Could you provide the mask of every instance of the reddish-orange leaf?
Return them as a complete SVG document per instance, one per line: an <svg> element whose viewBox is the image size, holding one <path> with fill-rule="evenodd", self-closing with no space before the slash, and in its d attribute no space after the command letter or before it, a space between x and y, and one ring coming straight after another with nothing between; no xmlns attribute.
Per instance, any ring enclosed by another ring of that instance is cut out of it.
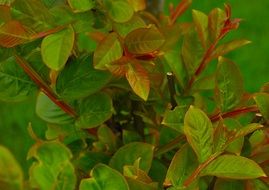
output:
<svg viewBox="0 0 269 190"><path fill-rule="evenodd" d="M112 63L108 66L109 71L114 75L117 76L125 76L126 73L128 68L128 64L130 60L131 59L125 56L122 57L118 60Z"/></svg>
<svg viewBox="0 0 269 190"><path fill-rule="evenodd" d="M136 94L144 100L146 101L148 98L150 90L150 83L147 71L145 70L143 66L141 66L138 62L132 61L132 62L128 64L128 70L126 73L126 77L131 87Z"/></svg>

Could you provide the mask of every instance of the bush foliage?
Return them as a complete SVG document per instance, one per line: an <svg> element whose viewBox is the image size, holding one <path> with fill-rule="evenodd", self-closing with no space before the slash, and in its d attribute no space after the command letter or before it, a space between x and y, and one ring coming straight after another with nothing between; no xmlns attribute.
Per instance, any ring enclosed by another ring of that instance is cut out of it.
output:
<svg viewBox="0 0 269 190"><path fill-rule="evenodd" d="M0 145L0 189L7 190L157 190L165 189L174 190L262 190L269 189L268 177L268 157L269 84L265 84L259 92L250 94L244 90L243 79L237 66L233 61L226 58L226 54L251 42L244 39L224 40L225 36L238 28L241 20L232 16L231 7L226 4L223 9L215 8L207 14L197 10L192 10L192 22L181 22L177 19L190 7L191 0L182 0L176 6L170 5L170 15L163 15L157 1L134 0L28 0L0 0L0 99L9 102L23 101L37 90L36 114L48 124L45 138L40 138L28 125L29 135L35 142L29 151L27 159L32 161L28 179L14 157L6 147ZM208 64L216 64L216 69L212 73L206 70Z"/></svg>

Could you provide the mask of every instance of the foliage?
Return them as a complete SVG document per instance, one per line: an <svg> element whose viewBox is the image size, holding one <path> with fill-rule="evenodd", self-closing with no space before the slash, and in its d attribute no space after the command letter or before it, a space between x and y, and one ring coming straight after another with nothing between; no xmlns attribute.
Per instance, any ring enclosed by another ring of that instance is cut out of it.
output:
<svg viewBox="0 0 269 190"><path fill-rule="evenodd" d="M268 142L269 96L267 83L259 93L250 94L245 92L242 77L236 64L225 57L229 52L250 43L244 39L236 39L228 42L223 40L226 35L239 27L240 19L232 19L231 6L225 5L225 9L215 8L208 14L196 10L192 10L193 23L177 22L178 18L186 11L191 4L191 0L183 0L176 6L171 6L169 16L155 10L154 3L143 0L86 0L80 1L66 0L31 0L23 1L0 1L0 100L16 102L24 100L36 90L40 91L36 98L36 114L48 124L45 137L36 136L30 124L28 128L31 137L35 142L28 154L28 159L32 160L28 179L11 153L4 147L0 146L0 187L6 190L63 189L69 190L105 189L148 190L170 189L208 190L237 188L250 190L269 189L268 177L269 171L267 165L269 159ZM217 64L217 68L213 73L204 72L209 64Z"/></svg>

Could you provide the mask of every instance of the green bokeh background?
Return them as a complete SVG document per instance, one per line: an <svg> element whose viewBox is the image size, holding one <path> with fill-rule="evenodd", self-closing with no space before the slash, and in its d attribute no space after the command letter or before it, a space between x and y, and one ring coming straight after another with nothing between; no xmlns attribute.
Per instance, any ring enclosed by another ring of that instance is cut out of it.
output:
<svg viewBox="0 0 269 190"><path fill-rule="evenodd" d="M269 65L269 25L268 21L269 15L268 9L269 5L269 0L256 0L258 1L246 0L242 1L238 0L232 0L228 1L222 0L193 0L192 9L196 9L208 13L212 8L217 7L223 8L224 2L228 3L232 6L233 14L232 12L233 17L242 18L243 20L238 30L229 34L228 38L245 38L251 40L252 44L237 50L229 54L228 57L238 64L241 69L245 83L245 87L248 92L253 92L258 91L263 84L269 81ZM30 121L31 122L34 130L38 135L43 136L46 128L45 123L38 119L35 113L35 94L25 102L17 103L8 103L0 102L0 144L8 147L12 152L20 163L24 170L26 171L30 163L25 161L26 159L27 151L33 142L28 135L27 127ZM165 0L165 6L166 14L168 11L168 4L171 3L177 4L180 0ZM189 10L180 20L191 20L191 11Z"/></svg>

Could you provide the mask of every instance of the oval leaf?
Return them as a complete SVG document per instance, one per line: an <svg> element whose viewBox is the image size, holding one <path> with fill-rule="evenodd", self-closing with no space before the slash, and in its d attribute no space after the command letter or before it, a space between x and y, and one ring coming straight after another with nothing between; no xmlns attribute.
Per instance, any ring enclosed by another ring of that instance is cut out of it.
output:
<svg viewBox="0 0 269 190"><path fill-rule="evenodd" d="M2 146L0 146L0 169L1 167L0 174L0 189L7 190L22 190L23 188L23 173L18 163L13 156L9 150Z"/></svg>
<svg viewBox="0 0 269 190"><path fill-rule="evenodd" d="M107 65L111 64L113 62L122 57L123 51L120 43L117 37L117 34L113 33L110 33L105 39L100 42L96 49L94 53L93 62L94 62L94 66L96 69L105 70L106 70Z"/></svg>
<svg viewBox="0 0 269 190"><path fill-rule="evenodd" d="M44 38L41 45L41 51L42 57L44 62L49 68L57 71L62 69L66 63L70 55L73 48L74 40L74 33L73 29L70 27L61 31L50 35Z"/></svg>
<svg viewBox="0 0 269 190"><path fill-rule="evenodd" d="M83 179L80 184L79 190L125 190L129 190L128 184L127 183L124 177L117 171L103 164L99 164L95 166L91 172L91 174L92 178L87 179Z"/></svg>
<svg viewBox="0 0 269 190"><path fill-rule="evenodd" d="M98 91L106 85L109 81L111 77L111 76L108 72L104 72L99 70L95 70L92 65L92 57L84 57L83 59L69 63L66 66L60 74L57 79L56 88L57 93L59 94L61 98L70 100L82 98L97 92Z"/></svg>
<svg viewBox="0 0 269 190"><path fill-rule="evenodd" d="M201 110L192 106L191 106L187 112L184 119L184 131L188 141L191 146L195 152L197 156L200 163L201 163L207 160L212 153L213 145L213 128L212 124L210 120L205 113Z"/></svg>
<svg viewBox="0 0 269 190"><path fill-rule="evenodd" d="M129 63L128 65L128 69L126 73L126 77L131 87L136 94L144 100L146 101L148 98L150 90L150 83L148 74L146 70L140 64L134 63L136 64Z"/></svg>
<svg viewBox="0 0 269 190"><path fill-rule="evenodd" d="M37 99L36 108L36 112L39 117L49 123L58 124L60 125L72 123L73 122L73 118L66 113L59 107L53 102L42 92L40 92Z"/></svg>
<svg viewBox="0 0 269 190"><path fill-rule="evenodd" d="M98 93L90 96L84 99L79 102L79 110L80 116L76 122L76 125L81 128L91 128L96 127L104 122L111 117L113 109L112 105L112 101L110 97L107 94L103 93Z"/></svg>
<svg viewBox="0 0 269 190"><path fill-rule="evenodd" d="M256 102L259 109L263 116L266 120L269 120L269 94L267 93L259 93L255 95L254 99Z"/></svg>
<svg viewBox="0 0 269 190"><path fill-rule="evenodd" d="M231 155L224 155L220 156L214 160L201 172L201 176L212 175L210 176L215 176L223 178L238 179L252 179L260 177L265 177L266 175L265 174L258 164L254 162L254 161L244 157Z"/></svg>
<svg viewBox="0 0 269 190"><path fill-rule="evenodd" d="M241 74L237 66L232 62L228 60L221 57L219 60L219 62L216 75L216 92L215 96L218 103L222 111L225 112L230 110L234 108L240 103L242 96L244 92L243 81Z"/></svg>
<svg viewBox="0 0 269 190"><path fill-rule="evenodd" d="M193 20L200 40L204 48L206 48L208 43L208 16L202 12L195 10L193 10L192 13Z"/></svg>
<svg viewBox="0 0 269 190"><path fill-rule="evenodd" d="M125 40L125 44L128 49L131 53L138 54L144 54L152 52L157 50L164 44L165 40L164 36L163 35L160 31L153 27L149 28L140 28L133 31L126 36Z"/></svg>
<svg viewBox="0 0 269 190"><path fill-rule="evenodd" d="M30 169L30 182L35 189L46 190L50 189L65 190L75 190L76 181L75 170L73 166L70 161L72 155L70 151L64 145L57 141L51 141L47 142L39 143L35 145L30 149L28 157L34 157L36 160L32 165Z"/></svg>
<svg viewBox="0 0 269 190"><path fill-rule="evenodd" d="M14 58L15 57L11 57L6 60L2 62L0 62L0 99L6 101L18 101L23 100L29 97L29 94L35 89L35 85L34 84L24 71L20 67L16 62Z"/></svg>
<svg viewBox="0 0 269 190"><path fill-rule="evenodd" d="M108 13L111 18L113 21L121 23L126 22L131 19L134 13L134 11L130 4L127 2L123 0L114 0L108 3L110 5L106 8L108 8Z"/></svg>
<svg viewBox="0 0 269 190"><path fill-rule="evenodd" d="M140 168L145 171L148 172L151 166L152 161L153 157L153 151L154 147L152 145L140 142L135 142L126 145L120 148L113 156L110 161L109 165L113 168L121 172L123 171L123 167L126 165L133 165L136 160L140 158L141 158L140 163Z"/></svg>
<svg viewBox="0 0 269 190"><path fill-rule="evenodd" d="M95 4L95 1L91 0L68 0L68 2L70 6L74 11L75 12L82 12L87 11L93 8L94 8Z"/></svg>

